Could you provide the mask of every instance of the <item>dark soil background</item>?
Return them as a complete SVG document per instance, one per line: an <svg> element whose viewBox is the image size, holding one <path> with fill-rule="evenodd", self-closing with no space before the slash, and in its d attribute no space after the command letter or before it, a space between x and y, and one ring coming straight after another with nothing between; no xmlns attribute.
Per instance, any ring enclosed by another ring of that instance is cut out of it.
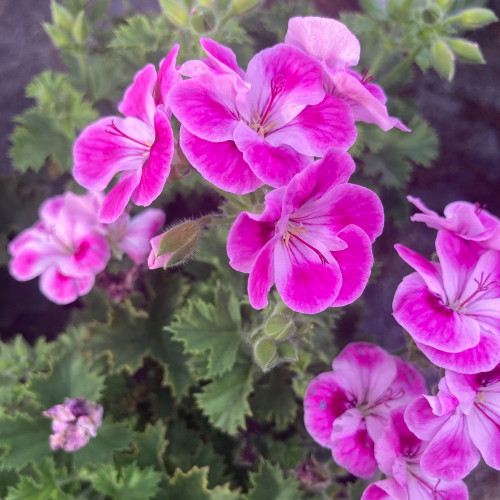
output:
<svg viewBox="0 0 500 500"><path fill-rule="evenodd" d="M431 70L425 76L418 73L411 89L417 99L420 112L437 131L440 139L440 154L432 169L416 169L408 193L421 198L429 207L441 213L445 205L458 199L486 204L489 211L500 217L500 22L472 34L470 38L480 44L488 64L483 66L459 64L453 83L444 82ZM8 156L8 138L13 129L12 119L32 104L24 95L24 88L34 75L48 68L60 69L60 65L57 53L42 29L41 22L50 20L50 2L34 0L0 0L0 64L2 75L0 82L0 108L2 115L0 126L0 176L8 175L12 170ZM398 258L392 247L393 243L400 242L429 257L434 249L435 232L422 224L412 223L400 229L388 227L382 241L375 247L376 259L382 263L382 271L375 284L369 286L363 296L368 309L361 333L376 336L380 345L389 350L399 349L405 341L402 331L391 315L394 292L402 277L411 272L410 268ZM0 334L5 338L16 332L22 332L28 336L40 331L40 324L45 325L47 335L55 334L63 328L71 306L61 307L49 303L38 293L36 281L20 284L11 279L3 268L0 272ZM500 474L482 464L467 479L471 500L498 500L500 496ZM317 8L325 15L335 17L339 11L357 8L357 1L316 0ZM141 10L158 10L157 0L136 0L129 3ZM487 5L499 15L500 11L500 0L493 0ZM113 0L111 9L115 13L120 13L121 1ZM5 316L17 319L6 325Z"/></svg>

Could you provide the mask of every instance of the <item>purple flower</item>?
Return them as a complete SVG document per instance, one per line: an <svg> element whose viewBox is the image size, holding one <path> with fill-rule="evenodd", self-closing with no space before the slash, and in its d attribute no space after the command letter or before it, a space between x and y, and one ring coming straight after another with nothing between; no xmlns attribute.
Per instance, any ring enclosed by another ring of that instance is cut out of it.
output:
<svg viewBox="0 0 500 500"><path fill-rule="evenodd" d="M408 428L404 419L405 406L401 406L391 412L389 421L382 435L375 444L375 456L380 469L388 478L371 484L365 491L361 500L467 500L468 496L466 484L461 481L449 482L425 473L420 466L420 459L426 448L427 442L419 440Z"/></svg>
<svg viewBox="0 0 500 500"><path fill-rule="evenodd" d="M463 373L475 373L493 369L500 360L500 252L483 248L474 242L465 240L447 231L439 231L436 240L436 249L440 263L430 262L411 250L401 245L395 247L401 257L417 271L404 278L396 292L393 303L394 317L413 338L424 354L436 365Z"/></svg>
<svg viewBox="0 0 500 500"><path fill-rule="evenodd" d="M74 144L74 176L77 182L86 188L99 191L104 190L118 172L122 172L118 182L105 198L100 211L100 220L107 223L115 221L123 211L130 198L136 205L147 206L160 195L169 174L174 150L174 139L170 121L169 101L168 94L174 85L182 80L175 68L175 62L179 46L177 44L162 62L157 76L155 67L150 64L137 73L132 84L126 91L123 99L118 108L125 118L109 116L101 119L84 130Z"/></svg>
<svg viewBox="0 0 500 500"><path fill-rule="evenodd" d="M394 127L404 131L410 131L400 120L389 116L385 105L386 97L382 89L378 86L371 83L373 77L360 76L349 68L358 64L360 55L360 45L354 34L344 25L338 21L332 19L316 17L294 17L289 20L288 29L285 39L285 43L297 47L320 62L323 69L324 83L328 93L343 100L351 107L355 120L377 124L382 130L386 131Z"/></svg>
<svg viewBox="0 0 500 500"><path fill-rule="evenodd" d="M374 444L381 435L388 420L391 409L410 402L416 396L425 392L423 378L412 366L389 354L379 347L368 343L357 342L349 345L335 358L332 365L333 371L319 374L308 386L304 400L304 416L306 429L316 442L323 446L331 449L334 460L340 465L359 477L368 478L373 475L377 467L374 452Z"/></svg>
<svg viewBox="0 0 500 500"><path fill-rule="evenodd" d="M435 396L421 396L408 406L404 417L409 427L419 438L431 441L421 458L421 468L429 474L449 480L464 478L478 463L481 455L487 464L500 471L500 366L496 366L492 371L466 375L447 370L439 385L439 393Z"/></svg>
<svg viewBox="0 0 500 500"><path fill-rule="evenodd" d="M349 107L339 99L324 94L320 64L295 48L282 44L263 50L252 58L245 73L238 67L233 51L203 38L201 42L209 57L205 61L191 62L183 72L196 76L176 86L170 95L172 111L181 122L180 144L188 160L207 180L224 190L240 194L252 191L264 184L279 187L287 184L295 174L301 171L316 157L322 157L331 146L347 150L355 141L356 131Z"/></svg>
<svg viewBox="0 0 500 500"><path fill-rule="evenodd" d="M341 306L352 302L360 296L367 283L373 262L371 244L381 232L383 225L383 208L376 194L363 187L346 183L354 170L354 162L348 154L332 150L322 160L315 162L293 178L289 185L270 192L265 199L266 208L262 214L240 213L229 233L227 247L231 267L241 272L249 273L248 292L251 305L258 310L267 305L267 295L274 282L285 304L295 311L313 314L332 306Z"/></svg>
<svg viewBox="0 0 500 500"><path fill-rule="evenodd" d="M84 398L66 398L63 405L57 405L41 413L46 417L52 419L52 427L53 433L50 437L50 445L53 450L62 449L69 452L75 451L86 445L91 438L97 435L97 429L101 426L103 410L102 406L88 401Z"/></svg>
<svg viewBox="0 0 500 500"><path fill-rule="evenodd" d="M50 300L58 304L67 304L88 293L94 284L95 275L104 269L110 257L110 247L105 237L106 227L98 221L97 216L102 200L97 193L78 195L68 192L63 195L50 198L43 203L39 210L40 222L20 233L9 245L9 253L13 256L8 265L11 275L19 281L28 281L40 275L40 290Z"/></svg>

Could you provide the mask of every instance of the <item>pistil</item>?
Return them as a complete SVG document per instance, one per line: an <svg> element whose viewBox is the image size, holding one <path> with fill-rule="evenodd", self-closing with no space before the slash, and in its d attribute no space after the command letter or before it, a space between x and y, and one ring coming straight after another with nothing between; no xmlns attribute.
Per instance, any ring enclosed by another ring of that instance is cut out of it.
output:
<svg viewBox="0 0 500 500"><path fill-rule="evenodd" d="M111 125L108 126L105 130L108 134L117 136L122 137L131 141L141 146L149 151L149 150L151 146L150 144L144 143L138 140L133 138L126 134L116 126L114 120L112 120Z"/></svg>

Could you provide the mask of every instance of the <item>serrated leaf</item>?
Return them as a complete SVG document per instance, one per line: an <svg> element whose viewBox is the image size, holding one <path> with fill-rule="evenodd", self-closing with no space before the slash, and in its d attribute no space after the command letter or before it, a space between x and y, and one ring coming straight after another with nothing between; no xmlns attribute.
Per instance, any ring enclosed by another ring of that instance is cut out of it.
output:
<svg viewBox="0 0 500 500"><path fill-rule="evenodd" d="M286 440L269 440L269 449L267 457L274 463L277 462L286 470L297 467L301 461L305 460L307 453L307 449L302 441L296 435L291 438Z"/></svg>
<svg viewBox="0 0 500 500"><path fill-rule="evenodd" d="M30 477L26 475L21 476L20 480L16 487L9 488L8 494L6 500L73 500L75 496L65 493L57 482L67 476L66 471L56 470L53 460L50 457L34 467L35 474L36 478Z"/></svg>
<svg viewBox="0 0 500 500"><path fill-rule="evenodd" d="M133 459L139 467L153 466L156 470L163 471L165 470L164 457L168 442L165 437L166 433L166 426L159 420L153 425L147 424L145 431L135 436L134 442L134 446L136 449Z"/></svg>
<svg viewBox="0 0 500 500"><path fill-rule="evenodd" d="M183 342L187 352L198 353L208 350L208 377L219 375L231 369L235 362L238 350L241 343L241 319L240 308L237 297L230 288L224 287L218 282L214 291L214 304L205 302L199 298L189 301L187 307L182 310L168 329L173 332L176 339Z"/></svg>
<svg viewBox="0 0 500 500"><path fill-rule="evenodd" d="M19 481L19 475L15 470L7 469L4 470L0 469L0 498L6 498L7 493L7 489L12 486L15 486Z"/></svg>
<svg viewBox="0 0 500 500"><path fill-rule="evenodd" d="M250 480L252 487L246 496L244 500L302 500L303 496L300 490L298 481L294 477L285 478L283 473L279 467L268 462L263 462L259 468L258 472L250 474Z"/></svg>
<svg viewBox="0 0 500 500"><path fill-rule="evenodd" d="M139 14L126 19L126 23L119 26L114 30L113 38L110 44L111 48L129 49L135 47L139 47L146 52L153 51L157 49L159 38L154 26L146 15Z"/></svg>
<svg viewBox="0 0 500 500"><path fill-rule="evenodd" d="M106 464L100 468L92 479L92 485L95 490L105 494L115 500L149 500L156 494L162 475L151 468L146 468L142 469L133 464L122 468L118 471L112 464Z"/></svg>
<svg viewBox="0 0 500 500"><path fill-rule="evenodd" d="M239 427L244 427L245 421L245 417L251 414L248 399L253 387L253 371L254 367L253 363L244 363L237 363L230 371L221 376L217 377L210 383L204 387L201 393L196 394L196 399L202 411L209 419L211 423L220 429L230 434L235 434Z"/></svg>
<svg viewBox="0 0 500 500"><path fill-rule="evenodd" d="M162 492L167 500L238 500L240 497L237 492L231 492L228 485L217 487L213 490L208 490L208 468L201 468L195 467L186 473L178 469L176 470L175 474L164 487Z"/></svg>
<svg viewBox="0 0 500 500"><path fill-rule="evenodd" d="M50 427L51 425L49 420L41 416L36 418L31 418L26 415L18 414L13 417L8 417L4 416L0 417L0 449L4 449L1 458L1 464L2 468L10 468L19 469L31 462L36 463L40 461L51 453L49 443Z"/></svg>
<svg viewBox="0 0 500 500"><path fill-rule="evenodd" d="M93 463L105 463L110 459L115 451L122 450L128 447L133 437L131 430L123 423L115 423L105 420L100 428L97 429L97 437L91 438L87 445L73 453L74 464L78 467L88 462Z"/></svg>

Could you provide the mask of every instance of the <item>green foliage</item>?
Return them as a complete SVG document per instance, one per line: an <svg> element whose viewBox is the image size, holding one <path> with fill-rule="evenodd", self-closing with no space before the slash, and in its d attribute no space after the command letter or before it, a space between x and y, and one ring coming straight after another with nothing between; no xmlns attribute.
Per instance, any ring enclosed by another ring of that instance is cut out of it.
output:
<svg viewBox="0 0 500 500"><path fill-rule="evenodd" d="M126 49L139 48L144 52L155 51L160 41L161 32L158 31L158 26L151 21L146 15L140 14L126 19L125 23L120 25L114 30L112 39L109 46L116 49Z"/></svg>
<svg viewBox="0 0 500 500"><path fill-rule="evenodd" d="M299 489L299 482L293 477L285 478L280 468L268 462L263 462L260 466L258 472L250 475L250 480L252 487L248 494L246 495L245 500L301 500L304 498Z"/></svg>
<svg viewBox="0 0 500 500"><path fill-rule="evenodd" d="M134 451L133 457L138 466L143 468L152 465L156 470L163 471L165 470L165 466L163 457L169 441L165 440L166 428L159 419L154 425L148 424L144 432L136 435L134 441L135 450Z"/></svg>
<svg viewBox="0 0 500 500"><path fill-rule="evenodd" d="M161 474L155 471L151 468L146 468L142 469L135 465L126 466L118 470L110 464L106 464L100 468L92 479L92 485L95 490L105 494L115 500L148 500L152 498L158 490L158 486L162 478Z"/></svg>

